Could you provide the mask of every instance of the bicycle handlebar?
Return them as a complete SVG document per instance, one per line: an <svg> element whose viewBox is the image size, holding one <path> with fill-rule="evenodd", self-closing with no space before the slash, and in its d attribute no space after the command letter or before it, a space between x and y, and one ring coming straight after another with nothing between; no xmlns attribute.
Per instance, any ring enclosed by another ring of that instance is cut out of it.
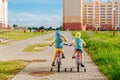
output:
<svg viewBox="0 0 120 80"><path fill-rule="evenodd" d="M63 43L63 45L67 46L68 44L67 43Z"/></svg>
<svg viewBox="0 0 120 80"><path fill-rule="evenodd" d="M68 46L69 46L71 45L67 43L63 43L63 45ZM54 45L49 45L51 47Z"/></svg>

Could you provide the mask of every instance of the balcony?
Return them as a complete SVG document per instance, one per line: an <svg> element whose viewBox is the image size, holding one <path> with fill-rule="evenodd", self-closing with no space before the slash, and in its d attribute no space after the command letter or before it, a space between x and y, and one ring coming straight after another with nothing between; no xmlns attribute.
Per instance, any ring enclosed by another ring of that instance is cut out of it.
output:
<svg viewBox="0 0 120 80"><path fill-rule="evenodd" d="M112 4L108 4L107 7L112 7Z"/></svg>
<svg viewBox="0 0 120 80"><path fill-rule="evenodd" d="M109 13L112 13L112 9L106 11Z"/></svg>

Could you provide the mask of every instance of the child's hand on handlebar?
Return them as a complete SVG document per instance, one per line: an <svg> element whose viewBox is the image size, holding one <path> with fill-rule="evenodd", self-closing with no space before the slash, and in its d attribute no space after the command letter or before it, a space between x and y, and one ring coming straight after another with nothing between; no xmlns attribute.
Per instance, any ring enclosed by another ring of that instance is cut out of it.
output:
<svg viewBox="0 0 120 80"><path fill-rule="evenodd" d="M67 46L68 44L67 43L63 43L63 45Z"/></svg>
<svg viewBox="0 0 120 80"><path fill-rule="evenodd" d="M72 46L72 44L69 44L69 46Z"/></svg>
<svg viewBox="0 0 120 80"><path fill-rule="evenodd" d="M49 46L52 47L51 43Z"/></svg>

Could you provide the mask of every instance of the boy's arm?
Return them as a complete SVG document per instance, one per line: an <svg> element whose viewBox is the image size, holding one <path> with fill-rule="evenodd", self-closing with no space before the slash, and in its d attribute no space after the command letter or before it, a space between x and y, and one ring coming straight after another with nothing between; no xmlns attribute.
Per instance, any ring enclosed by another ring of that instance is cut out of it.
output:
<svg viewBox="0 0 120 80"><path fill-rule="evenodd" d="M73 40L70 44L71 47L75 42L75 40Z"/></svg>
<svg viewBox="0 0 120 80"><path fill-rule="evenodd" d="M53 46L55 42L55 38L50 44L50 46Z"/></svg>
<svg viewBox="0 0 120 80"><path fill-rule="evenodd" d="M86 44L84 40L82 40L84 46L86 46Z"/></svg>
<svg viewBox="0 0 120 80"><path fill-rule="evenodd" d="M62 37L64 40L64 41L68 41L68 40L63 34Z"/></svg>

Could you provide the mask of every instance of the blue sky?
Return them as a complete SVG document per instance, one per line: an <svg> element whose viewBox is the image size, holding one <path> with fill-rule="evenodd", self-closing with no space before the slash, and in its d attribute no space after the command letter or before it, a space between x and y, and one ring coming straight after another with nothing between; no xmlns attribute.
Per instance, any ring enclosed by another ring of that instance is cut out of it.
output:
<svg viewBox="0 0 120 80"><path fill-rule="evenodd" d="M9 25L18 24L16 25L25 26L43 26L50 27L48 26L59 27L61 24L62 26L62 0L8 0L8 10ZM107 0L102 0L105 1Z"/></svg>
<svg viewBox="0 0 120 80"><path fill-rule="evenodd" d="M61 24L62 26L62 0L8 0L8 11L9 24L11 25L15 24L25 26L43 26L50 27L48 26L59 27Z"/></svg>

